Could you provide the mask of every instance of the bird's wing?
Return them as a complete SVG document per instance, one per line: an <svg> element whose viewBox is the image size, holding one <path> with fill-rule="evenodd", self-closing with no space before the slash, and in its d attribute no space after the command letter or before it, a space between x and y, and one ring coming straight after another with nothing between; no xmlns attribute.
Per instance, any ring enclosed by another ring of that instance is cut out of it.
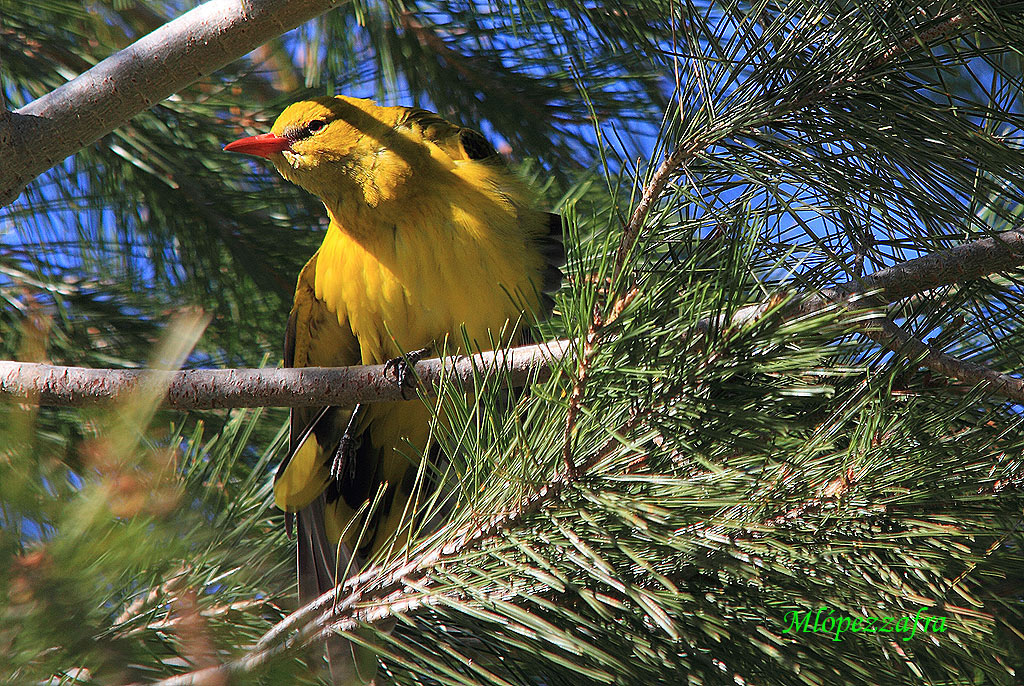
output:
<svg viewBox="0 0 1024 686"><path fill-rule="evenodd" d="M501 163L501 158L483 135L471 129L452 124L435 113L417 108L408 108L402 125L407 126L418 133L424 139L438 146L454 161L474 161L491 160Z"/></svg>
<svg viewBox="0 0 1024 686"><path fill-rule="evenodd" d="M351 552L346 545L336 546L329 539L326 523L330 479L329 466L353 411L353 407L329 407L325 408L294 408L291 413L290 442L289 454L278 469L275 479L275 502L288 513L297 513L297 562L299 601L304 605L335 587L336 568L348 568ZM355 337L314 293L314 277L317 257L315 253L300 273L294 302L285 334L285 366L346 366L359 363L358 344ZM332 680L336 685L363 684L376 672L376 658L373 653L360 649L349 641L336 637L328 640L327 649Z"/></svg>
<svg viewBox="0 0 1024 686"><path fill-rule="evenodd" d="M407 108L406 114L398 125L410 128L425 140L437 146L455 162L473 161L504 165L504 161L483 135L471 129L452 124L437 114L429 111L417 108ZM542 212L539 223L535 218L537 213L529 212L523 216L532 226L539 226L539 230L531 232L528 226L523 228L529 233L533 233L533 240L544 262L541 274L540 294L541 310L537 315L543 317L550 315L554 304L551 295L560 288L563 276L562 269L567 261L563 241L563 218L558 214Z"/></svg>
<svg viewBox="0 0 1024 686"><path fill-rule="evenodd" d="M333 449L345 431L352 407L294 408L291 413L290 452L278 469L275 479L275 500L278 507L287 512L298 512L307 506L328 487L330 460L333 456ZM285 367L319 366L348 366L359 362L358 342L348 327L340 324L338 315L327 308L323 301L316 297L314 279L318 254L314 254L300 272L294 302L288 322L285 339Z"/></svg>

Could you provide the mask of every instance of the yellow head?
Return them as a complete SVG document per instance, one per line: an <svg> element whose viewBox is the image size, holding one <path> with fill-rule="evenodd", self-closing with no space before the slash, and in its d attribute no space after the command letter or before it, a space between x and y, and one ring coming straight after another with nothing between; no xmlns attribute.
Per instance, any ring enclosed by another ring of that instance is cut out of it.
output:
<svg viewBox="0 0 1024 686"><path fill-rule="evenodd" d="M396 197L413 168L429 160L429 153L396 130L403 108L379 107L371 100L337 96L315 98L294 103L282 112L269 133L237 140L225 146L225 150L256 155L269 159L285 178L319 197L330 207L338 207L347 201L362 200L371 205Z"/></svg>

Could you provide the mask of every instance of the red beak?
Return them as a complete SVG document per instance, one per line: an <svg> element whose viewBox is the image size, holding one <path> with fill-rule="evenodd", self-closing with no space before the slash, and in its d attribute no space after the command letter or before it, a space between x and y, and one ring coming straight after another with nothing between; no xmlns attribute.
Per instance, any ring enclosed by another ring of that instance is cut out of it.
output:
<svg viewBox="0 0 1024 686"><path fill-rule="evenodd" d="M290 150L292 141L287 138L270 133L247 137L231 142L224 147L224 151L254 155L268 158L274 153Z"/></svg>

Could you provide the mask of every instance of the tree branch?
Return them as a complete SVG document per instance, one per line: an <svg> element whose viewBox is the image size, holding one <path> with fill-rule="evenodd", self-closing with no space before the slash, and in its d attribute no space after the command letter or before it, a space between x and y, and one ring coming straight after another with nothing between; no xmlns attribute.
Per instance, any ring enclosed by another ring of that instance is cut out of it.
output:
<svg viewBox="0 0 1024 686"><path fill-rule="evenodd" d="M316 406L402 399L394 380L384 375L383 365L329 368L190 370L175 372L143 370L90 369L0 360L0 396L46 405L80 406L114 401L146 382L168 385L166 405L176 410L268 406ZM925 291L1013 269L1024 263L1024 230L1012 230L886 268L862 278L795 299L784 314L788 317L812 315L838 304L850 310L865 305L884 305ZM574 345L574 341L562 340L466 357L423 360L414 366L423 387L436 389L444 377L464 388L472 388L474 375L506 369L511 385L523 385L531 379L545 380ZM981 365L932 351L925 343L879 324L877 318L853 323L876 341L934 371L973 385L983 384L992 393L1020 401L1024 399L1024 388L1017 379ZM739 308L728 323L738 327L761 317L775 303L761 303ZM637 292L634 288L622 298L609 316L611 322ZM707 330L713 322L709 319L697 322L696 330ZM571 470L571 453L564 461ZM584 347L592 355L593 345Z"/></svg>
<svg viewBox="0 0 1024 686"><path fill-rule="evenodd" d="M384 365L374 365L334 368L287 368L196 370L177 371L95 369L0 361L0 395L40 404L79 406L116 401L143 385L158 384L167 386L166 405L174 410L274 406L292 407L334 405L401 400L401 390L392 376L385 374ZM563 358L571 343L566 339L505 350L483 352L476 355L429 359L418 362L414 368L420 387L437 390L443 381L471 391L478 375L500 371L508 374L510 385L522 387L532 379L547 380L556 362Z"/></svg>
<svg viewBox="0 0 1024 686"><path fill-rule="evenodd" d="M164 25L65 84L0 120L0 155L5 162L0 179L0 206L11 203L31 180L76 151L114 130L138 113L277 36L341 4L345 0L210 0Z"/></svg>
<svg viewBox="0 0 1024 686"><path fill-rule="evenodd" d="M865 326L865 335L914 363L950 378L956 379L972 387L980 387L989 393L1011 399L1024 404L1024 380L991 369L984 365L961 359L936 351L926 343L910 335L889 318L876 320L880 327Z"/></svg>
<svg viewBox="0 0 1024 686"><path fill-rule="evenodd" d="M927 290L980 278L995 273L1012 269L1024 263L1024 230L1015 229L957 246L951 249L927 255L882 269L865 277L856 283L852 282L840 286L837 290L848 293L878 291L877 297L888 304Z"/></svg>

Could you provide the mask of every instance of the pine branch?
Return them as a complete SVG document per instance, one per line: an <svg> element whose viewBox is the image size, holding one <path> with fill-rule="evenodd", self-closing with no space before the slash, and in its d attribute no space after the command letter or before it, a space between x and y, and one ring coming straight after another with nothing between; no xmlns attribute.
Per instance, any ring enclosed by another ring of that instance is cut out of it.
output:
<svg viewBox="0 0 1024 686"><path fill-rule="evenodd" d="M341 4L342 0L263 0L255 3L236 0L210 0L150 33L69 82L0 120L0 154L5 160L4 172L0 177L0 206L14 201L28 182L60 161L127 122L134 115L150 107L184 87L239 58L269 40Z"/></svg>
<svg viewBox="0 0 1024 686"><path fill-rule="evenodd" d="M926 343L910 335L890 319L886 317L880 320L880 328L869 326L865 332L868 337L913 362L945 376L958 380L972 387L980 387L989 393L1024 403L1024 380L991 369L987 366L938 352Z"/></svg>
<svg viewBox="0 0 1024 686"><path fill-rule="evenodd" d="M770 107L764 115L745 121L730 122L719 129L712 129L689 140L684 140L666 156L643 188L641 197L624 229L615 254L612 279L613 286L621 275L629 255L643 236L646 219L672 180L703 152L716 143L731 137L742 136L794 112L826 100L841 88L846 87L864 77L871 77L874 70L885 64L899 54L912 52L915 47L928 49L933 42L937 42L969 27L971 21L978 18L973 10L949 17L923 35L913 34L886 49L852 75L832 81L802 97ZM573 438L591 366L596 353L602 321L602 314L595 308L586 336L570 398L564 432L563 460L568 468L572 468ZM632 291L628 291L611 305L611 311L621 310L625 305L624 301Z"/></svg>
<svg viewBox="0 0 1024 686"><path fill-rule="evenodd" d="M395 562L389 568L371 567L294 612L266 632L253 650L237 660L155 682L154 686L203 686L223 683L225 676L252 672L284 652L320 644L337 632L351 631L363 624L371 624L439 602L442 597L457 599L458 591L443 591L436 595L428 595L432 582L428 575L430 570L462 558L466 553L516 525L551 502L619 446L617 438L611 438L584 463L556 475L553 479L522 499L517 507L491 517L486 523L464 526L449 525L437 533L421 547L421 552L408 562ZM650 407L644 412L636 414L617 433L624 434L636 428L654 409ZM448 541L442 545L428 545L437 541ZM340 599L339 593L348 593Z"/></svg>
<svg viewBox="0 0 1024 686"><path fill-rule="evenodd" d="M469 552L522 524L527 517L558 501L569 488L576 484L620 446L618 438L609 439L584 462L563 470L507 511L494 515L482 524L449 525L430 538L408 562L395 562L386 568L378 566L366 570L286 617L265 633L255 647L240 659L155 682L157 686L198 686L219 684L229 675L251 673L284 653L320 644L336 633L357 630L361 625L378 623L389 618L448 602L465 602L461 589L437 588L437 579L429 572L464 559ZM781 509L768 508L758 518L765 525L777 526L842 497L853 485L845 474L812 490L815 495L798 503L784 503ZM657 409L649 407L634 415L614 432L618 436L629 435ZM686 535L697 536L719 533L717 524L700 524L688 530ZM644 455L622 466L619 475L631 474L644 461ZM721 551L708 554L719 556Z"/></svg>

